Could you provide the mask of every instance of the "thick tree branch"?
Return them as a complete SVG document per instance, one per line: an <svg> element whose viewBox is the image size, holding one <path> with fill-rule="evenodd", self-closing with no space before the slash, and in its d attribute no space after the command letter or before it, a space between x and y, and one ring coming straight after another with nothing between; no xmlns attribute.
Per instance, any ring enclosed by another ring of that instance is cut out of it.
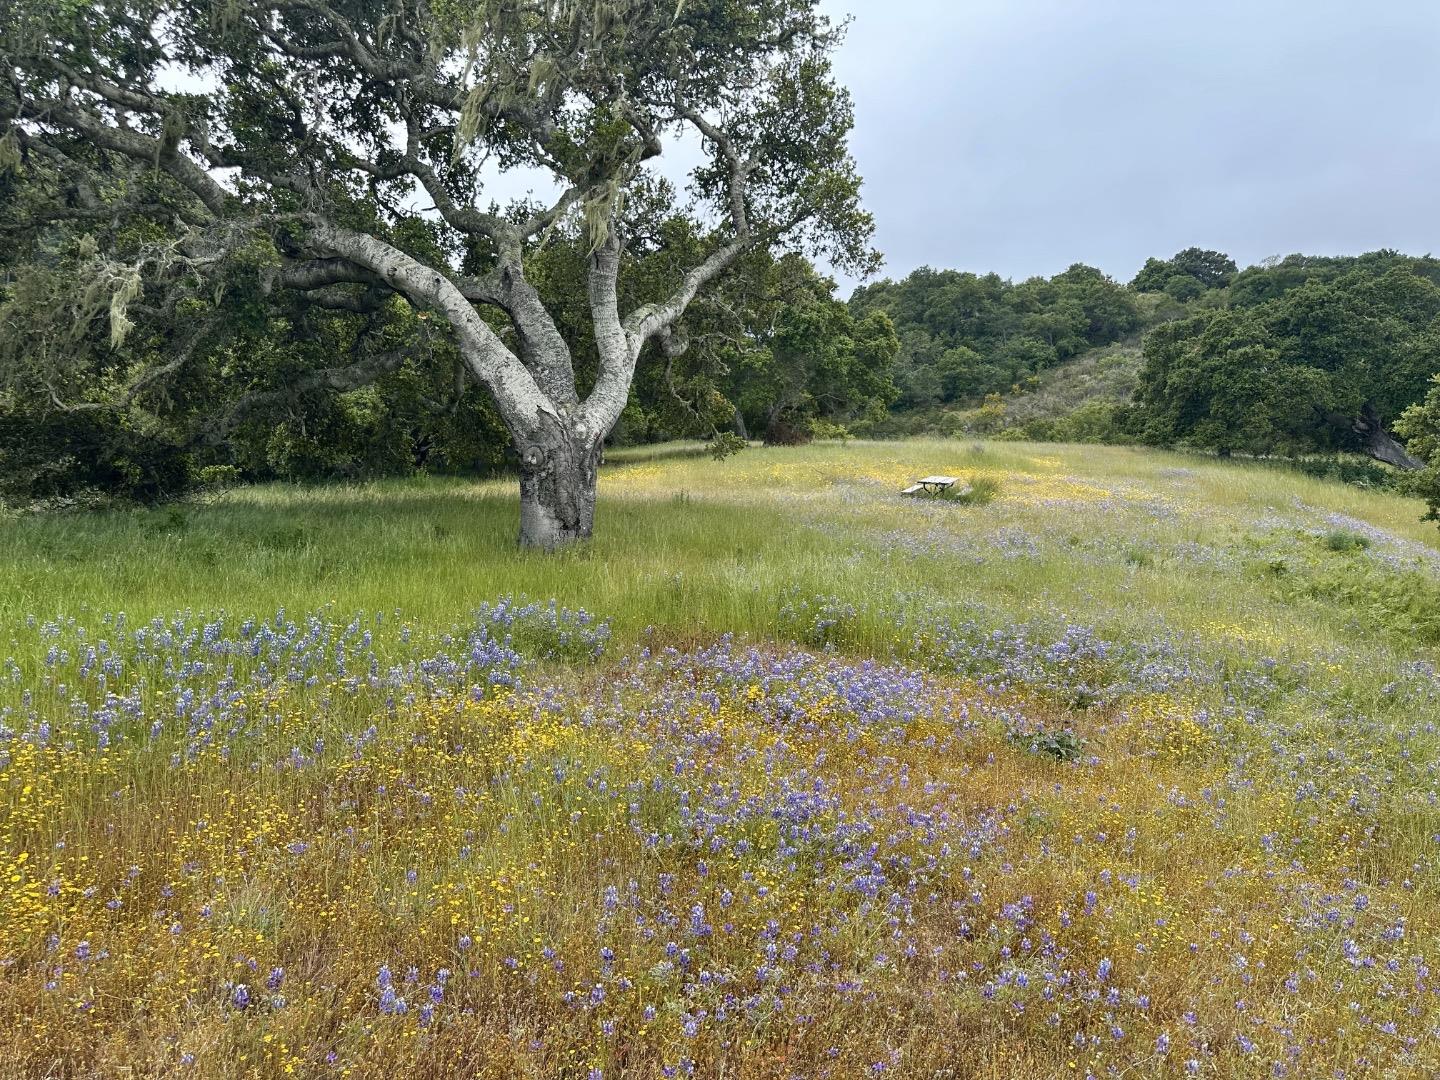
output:
<svg viewBox="0 0 1440 1080"><path fill-rule="evenodd" d="M502 417L518 439L531 438L544 422L544 416L557 417L556 405L544 394L529 370L500 340L471 305L459 287L442 272L421 263L404 252L375 237L354 232L319 219L313 222L311 241L333 254L371 271L416 306L439 309L455 330L462 355L474 375L493 395Z"/></svg>
<svg viewBox="0 0 1440 1080"><path fill-rule="evenodd" d="M631 313L624 321L625 330L635 341L637 350L658 331L673 326L702 288L717 277L756 240L746 209L746 189L749 176L755 166L754 160L743 160L734 142L724 131L704 117L701 113L682 102L676 105L677 114L687 120L717 148L730 169L727 184L732 239L717 249L685 275L676 290L662 303L644 306Z"/></svg>
<svg viewBox="0 0 1440 1080"><path fill-rule="evenodd" d="M367 386L383 376L399 369L416 351L412 348L400 348L370 355L350 364L313 370L297 376L280 389L246 394L233 403L223 416L205 427L199 434L200 441L214 445L226 441L239 425L252 415L275 405L293 401L316 391L343 393Z"/></svg>
<svg viewBox="0 0 1440 1080"><path fill-rule="evenodd" d="M42 125L59 124L83 135L97 146L140 162L148 162L162 169L198 199L216 217L223 215L232 195L202 167L179 150L175 140L152 138L131 129L117 127L105 121L94 111L84 106L51 99L21 102L17 111L20 118Z"/></svg>
<svg viewBox="0 0 1440 1080"><path fill-rule="evenodd" d="M588 280L588 297L599 357L599 373L594 387L584 406L583 415L589 429L603 438L614 425L625 405L641 343L637 341L622 323L619 316L617 291L621 244L612 229L606 242L591 254Z"/></svg>

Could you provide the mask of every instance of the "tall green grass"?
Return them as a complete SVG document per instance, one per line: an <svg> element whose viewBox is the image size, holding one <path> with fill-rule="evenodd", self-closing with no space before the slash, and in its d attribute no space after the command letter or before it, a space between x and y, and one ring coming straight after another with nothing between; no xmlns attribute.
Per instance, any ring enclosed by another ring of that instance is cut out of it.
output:
<svg viewBox="0 0 1440 1080"><path fill-rule="evenodd" d="M1259 570L1307 522L1324 531L1323 514L1360 519L1403 543L1434 548L1440 532L1419 521L1419 503L1280 470L1128 448L969 442L951 440L753 449L719 464L684 445L615 452L602 471L595 540L555 556L518 550L514 482L434 478L314 487L273 485L244 488L160 508L0 518L0 621L121 610L139 618L186 608L263 615L278 610L396 611L429 622L459 619L485 599L510 594L556 599L611 618L620 641L636 641L650 628L678 637L728 633L764 637L783 633L780 610L792 595L834 596L865 609L971 604L1002 621L1053 615L1083 620L1124 636L1164 627L1212 634L1220 626L1264 626L1276 641L1311 650L1353 640L1358 614L1347 604L1299 600L1297 590L1276 590ZM999 497L980 506L898 498L900 486L931 471L997 483ZM883 649L893 632L888 624L855 636L860 648ZM1234 571L1220 574L1176 555L1211 554ZM1374 632L1396 636L1393 621L1371 620Z"/></svg>

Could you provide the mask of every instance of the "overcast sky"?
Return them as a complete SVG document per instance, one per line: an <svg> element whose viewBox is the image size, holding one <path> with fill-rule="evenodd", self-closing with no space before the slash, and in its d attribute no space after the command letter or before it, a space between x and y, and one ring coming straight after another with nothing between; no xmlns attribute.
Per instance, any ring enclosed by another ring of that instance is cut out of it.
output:
<svg viewBox="0 0 1440 1080"><path fill-rule="evenodd" d="M1228 251L1242 266L1276 253L1357 253L1387 246L1418 254L1440 251L1440 0L867 0L823 0L828 11L855 16L836 68L855 98L857 122L853 143L889 276L899 277L920 265L998 272L1011 278L1053 274L1080 260L1127 281L1147 258L1195 245Z"/></svg>

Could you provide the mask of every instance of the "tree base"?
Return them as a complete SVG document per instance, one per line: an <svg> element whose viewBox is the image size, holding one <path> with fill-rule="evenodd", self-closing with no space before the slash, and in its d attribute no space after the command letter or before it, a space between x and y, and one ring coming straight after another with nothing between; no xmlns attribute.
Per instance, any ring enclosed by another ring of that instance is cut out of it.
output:
<svg viewBox="0 0 1440 1080"><path fill-rule="evenodd" d="M553 551L592 537L600 447L597 441L555 430L522 449L520 476L521 499L519 544L522 548Z"/></svg>
<svg viewBox="0 0 1440 1080"><path fill-rule="evenodd" d="M777 417L769 422L766 429L764 440L766 446L795 446L809 444L813 438L807 424L793 422L782 417Z"/></svg>

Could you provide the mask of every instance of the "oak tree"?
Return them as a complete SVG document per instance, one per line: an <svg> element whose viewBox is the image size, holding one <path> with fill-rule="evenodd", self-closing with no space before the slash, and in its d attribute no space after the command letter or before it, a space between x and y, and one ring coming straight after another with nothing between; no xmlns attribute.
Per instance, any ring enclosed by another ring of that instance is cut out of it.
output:
<svg viewBox="0 0 1440 1080"><path fill-rule="evenodd" d="M174 295L248 272L264 291L289 290L318 305L438 326L472 378L486 389L519 454L521 544L549 549L592 533L599 447L623 410L641 352L684 348L683 318L692 301L749 251L775 247L804 250L861 274L876 262L847 141L853 120L849 97L832 76L829 59L841 32L806 0L14 0L0 29L0 167L28 174L26 211L36 223L143 220L156 225L152 239L124 252L96 251L93 274L119 344L133 324L127 305L141 302L175 312ZM582 222L588 251L583 293L597 364L578 376L571 346L526 271L554 229ZM637 204L652 218L656 198L691 220L695 236L661 298L624 311L620 302ZM295 375L338 390L362 386L403 362L407 347L382 334L355 342L341 362ZM190 325L173 317L174 349L151 349L152 368L127 374L127 385L149 387L183 373ZM552 180L554 198L501 205L496 182L511 173ZM680 142L700 157L683 193L657 177L656 158Z"/></svg>

